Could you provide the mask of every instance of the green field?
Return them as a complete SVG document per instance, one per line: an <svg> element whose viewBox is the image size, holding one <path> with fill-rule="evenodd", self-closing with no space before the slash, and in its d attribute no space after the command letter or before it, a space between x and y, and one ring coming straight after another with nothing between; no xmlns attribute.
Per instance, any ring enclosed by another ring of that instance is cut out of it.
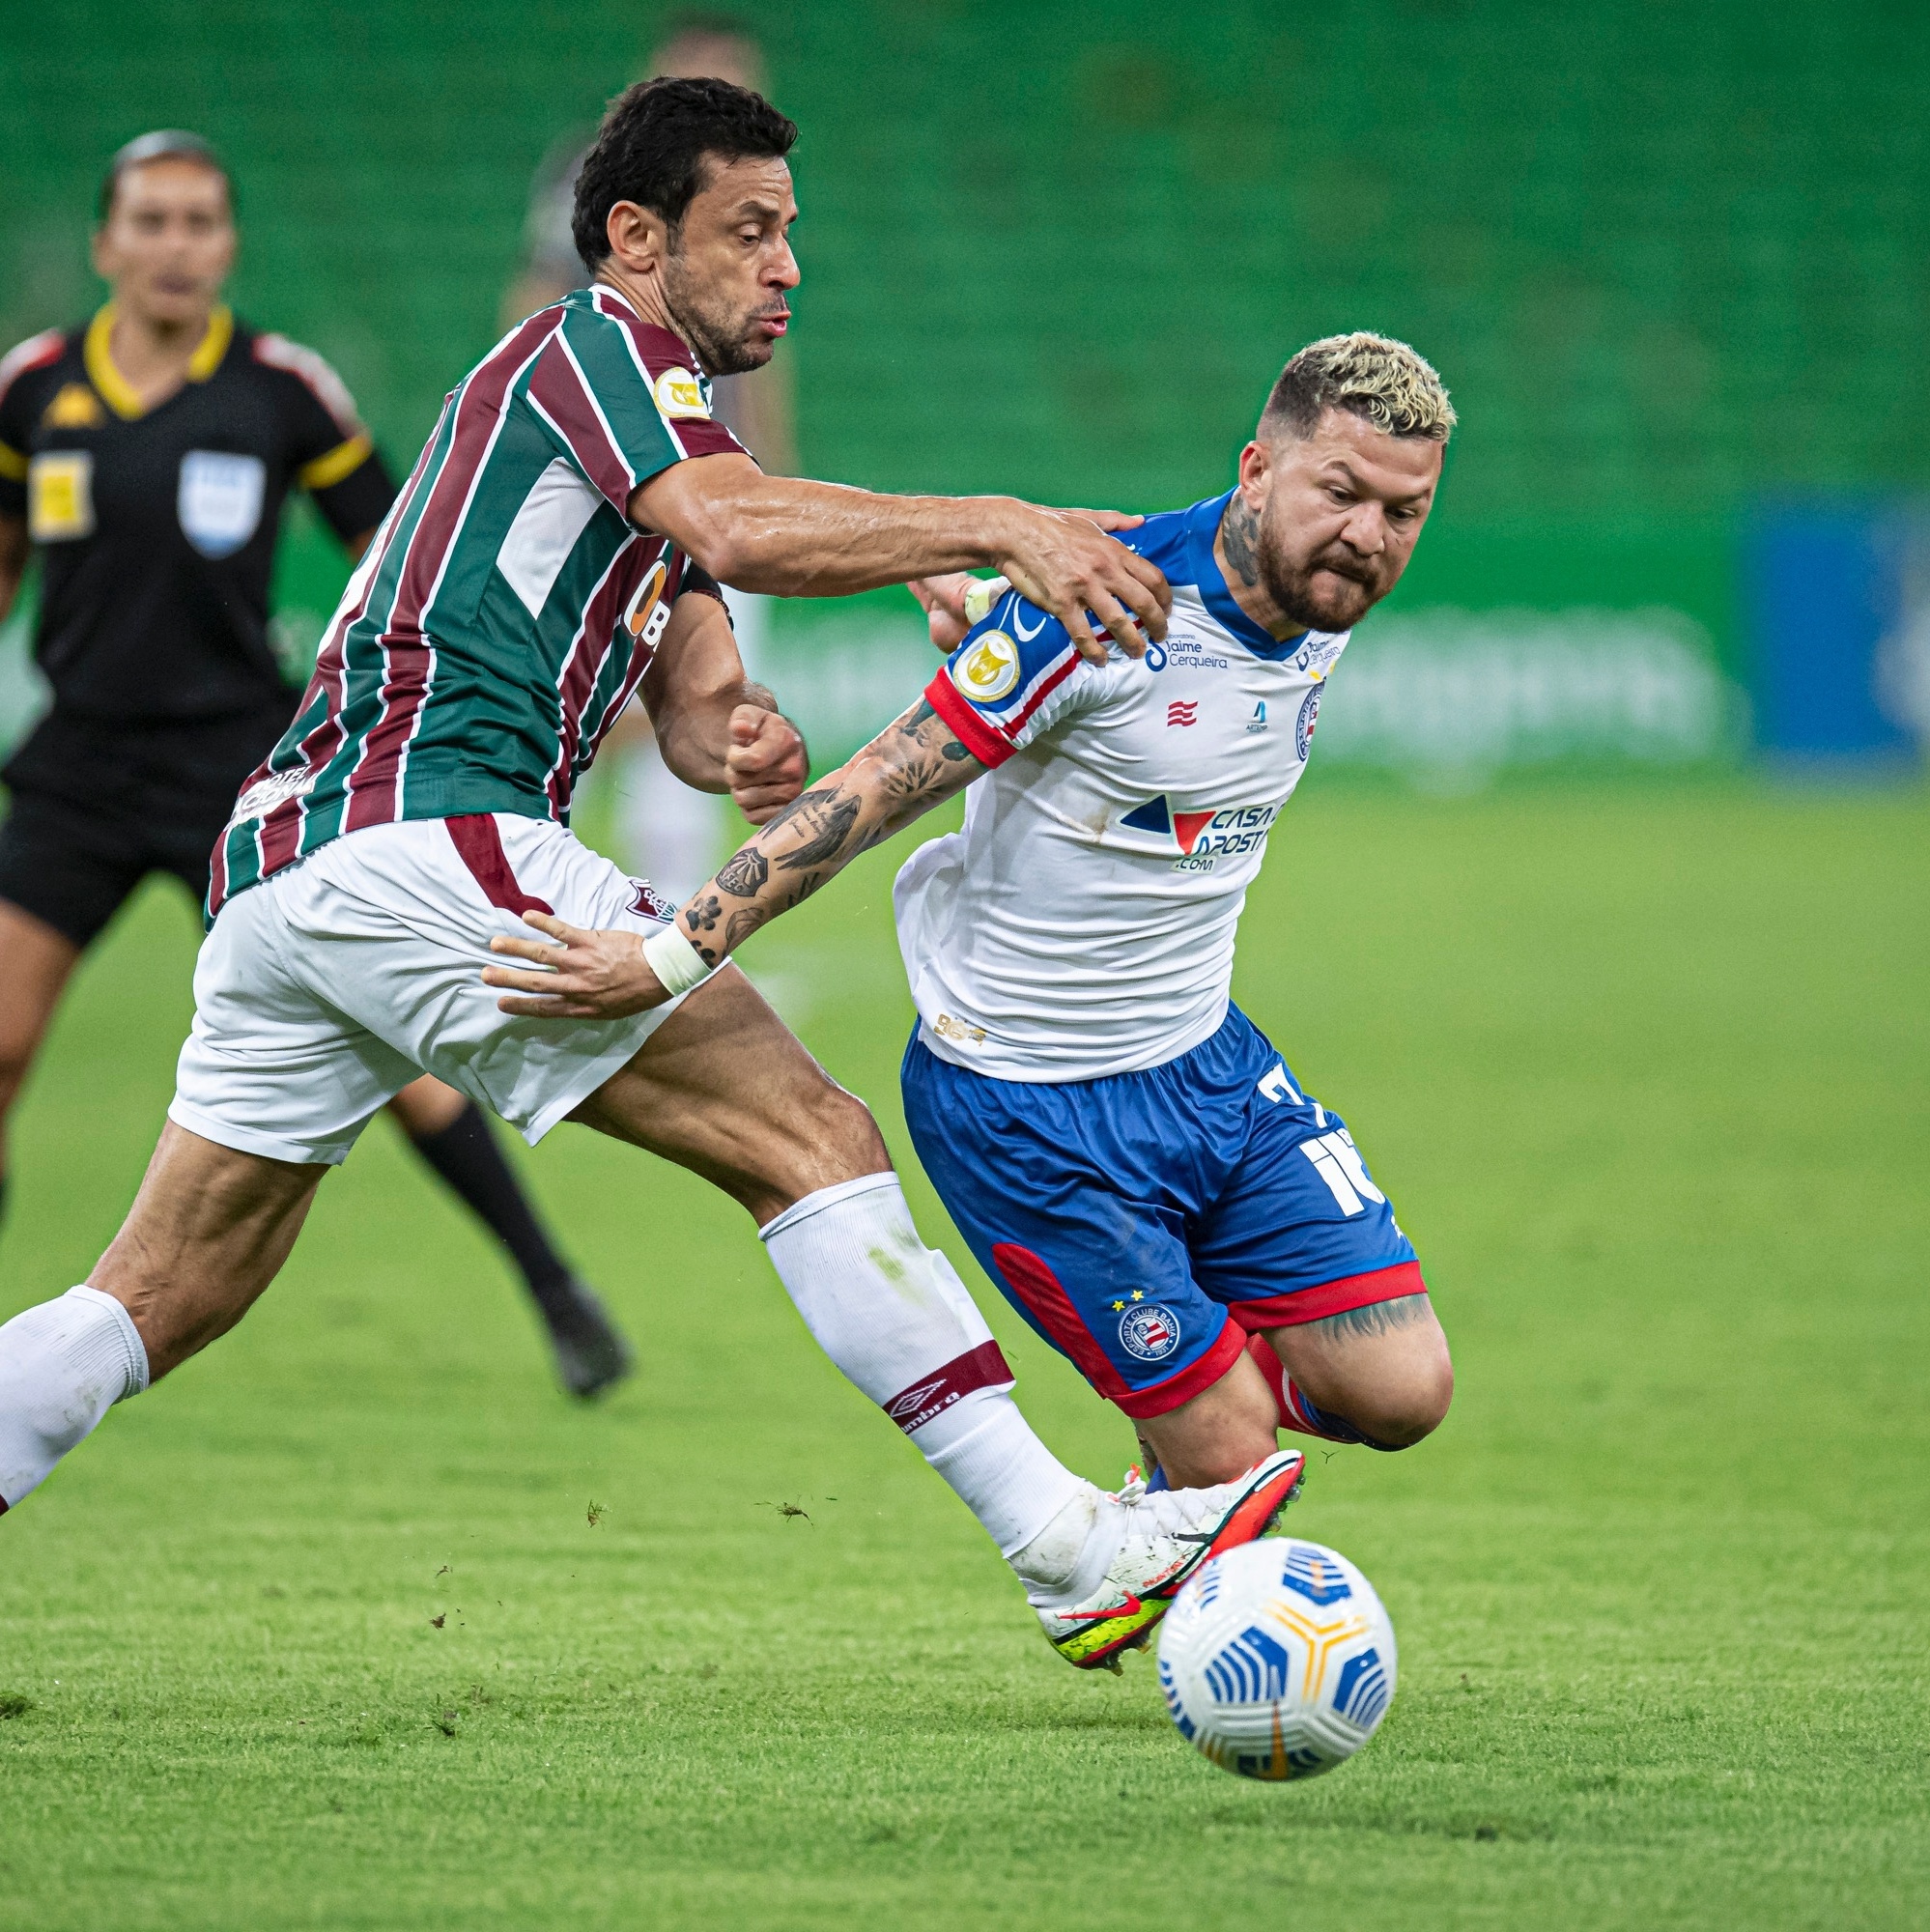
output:
<svg viewBox="0 0 1930 1932"><path fill-rule="evenodd" d="M1169 1729L1149 1664L1084 1678L1053 1659L994 1552L900 1437L817 1357L737 1212L695 1181L566 1128L528 1161L536 1185L641 1347L642 1374L603 1409L575 1411L553 1392L504 1271L381 1122L325 1193L296 1262L241 1330L110 1423L0 1534L0 1928L1025 1925L1032 1927L1915 1927L1930 1917L1926 1798L1930 1155L1930 804L1922 794L1789 796L1738 784L1517 790L1448 802L1319 783L1291 810L1243 934L1241 995L1315 1092L1345 1110L1418 1243L1459 1359L1460 1398L1442 1433L1407 1456L1319 1455L1294 1527L1341 1547L1378 1583L1402 1634L1402 1687L1380 1738L1359 1761L1309 1786L1248 1786L1210 1769ZM77 1281L123 1213L169 1093L194 931L184 905L156 893L88 966L19 1118L0 1314ZM909 1012L889 934L884 854L756 946L750 962L835 1072L873 1100L900 1150L894 1069ZM1078 1467L1116 1479L1130 1434L991 1297L1034 1420ZM918 1179L913 1206L966 1258Z"/></svg>

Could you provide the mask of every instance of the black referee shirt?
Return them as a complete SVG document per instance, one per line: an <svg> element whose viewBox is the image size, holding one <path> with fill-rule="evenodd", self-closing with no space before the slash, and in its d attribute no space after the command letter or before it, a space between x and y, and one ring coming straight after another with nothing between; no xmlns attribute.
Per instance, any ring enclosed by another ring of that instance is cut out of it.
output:
<svg viewBox="0 0 1930 1932"><path fill-rule="evenodd" d="M109 727L228 717L286 701L288 692L267 635L270 575L283 502L293 484L307 489L329 525L347 541L372 530L396 491L341 382L318 355L274 334L259 334L217 307L180 391L147 411L110 359L111 303L83 327L33 337L0 360L0 513L25 517L43 568L36 655L54 691L56 711Z"/></svg>

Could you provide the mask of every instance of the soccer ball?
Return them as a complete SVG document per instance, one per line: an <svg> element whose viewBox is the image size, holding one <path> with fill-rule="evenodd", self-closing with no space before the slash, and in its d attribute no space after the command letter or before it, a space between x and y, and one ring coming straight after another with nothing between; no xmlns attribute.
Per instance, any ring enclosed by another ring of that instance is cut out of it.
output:
<svg viewBox="0 0 1930 1932"><path fill-rule="evenodd" d="M1395 1692L1397 1662L1393 1627L1373 1587L1355 1566L1332 1549L1303 1541L1273 1537L1235 1548L1204 1566L1181 1589L1162 1624L1158 1648L1158 1674L1171 1717L1181 1734L1216 1765L1239 1776L1273 1781L1317 1776L1350 1758L1374 1735Z"/></svg>

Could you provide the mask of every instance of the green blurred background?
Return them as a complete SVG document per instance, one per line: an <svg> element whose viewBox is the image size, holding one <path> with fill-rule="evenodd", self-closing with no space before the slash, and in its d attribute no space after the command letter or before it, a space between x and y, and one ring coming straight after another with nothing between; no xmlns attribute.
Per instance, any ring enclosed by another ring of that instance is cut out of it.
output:
<svg viewBox="0 0 1930 1932"><path fill-rule="evenodd" d="M1930 301L1930 13L1898 4L1529 5L1517 0L1196 5L745 3L727 9L762 37L777 99L799 120L802 289L793 339L802 464L812 474L890 489L1010 490L1054 500L1164 508L1226 487L1234 454L1284 355L1318 333L1368 326L1411 339L1442 368L1463 416L1440 510L1411 575L1373 635L1463 668L1424 701L1464 710L1466 692L1511 691L1515 715L1471 748L1412 711L1414 671L1322 721L1329 758L1485 767L1568 754L1647 763L1729 756L1745 732L1749 637L1736 534L1759 497L1796 491L1909 492L1930 481L1930 383L1919 345ZM10 341L93 305L83 240L103 157L146 127L185 124L213 137L238 169L246 237L238 305L324 351L341 369L395 461L411 459L443 393L493 339L539 158L644 66L671 9L607 0L298 5L287 0L158 0L144 7L0 5L0 331ZM777 636L826 653L840 704L917 644L901 599L781 614ZM283 598L320 619L338 576L328 550L307 529L290 550ZM1635 658L1648 695L1603 695L1602 664Z"/></svg>

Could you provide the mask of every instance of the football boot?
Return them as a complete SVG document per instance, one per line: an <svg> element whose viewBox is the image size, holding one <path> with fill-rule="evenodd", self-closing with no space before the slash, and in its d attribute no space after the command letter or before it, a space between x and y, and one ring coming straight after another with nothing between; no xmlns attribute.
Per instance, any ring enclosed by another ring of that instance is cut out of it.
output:
<svg viewBox="0 0 1930 1932"><path fill-rule="evenodd" d="M1305 1464L1301 1452L1279 1450L1235 1481L1206 1488L1150 1492L1134 1471L1123 1489L1102 1501L1125 1514L1121 1547L1098 1588L1077 1605L1036 1610L1046 1636L1062 1657L1078 1668L1119 1667L1119 1653L1145 1643L1186 1580L1212 1556L1265 1535L1301 1489Z"/></svg>

